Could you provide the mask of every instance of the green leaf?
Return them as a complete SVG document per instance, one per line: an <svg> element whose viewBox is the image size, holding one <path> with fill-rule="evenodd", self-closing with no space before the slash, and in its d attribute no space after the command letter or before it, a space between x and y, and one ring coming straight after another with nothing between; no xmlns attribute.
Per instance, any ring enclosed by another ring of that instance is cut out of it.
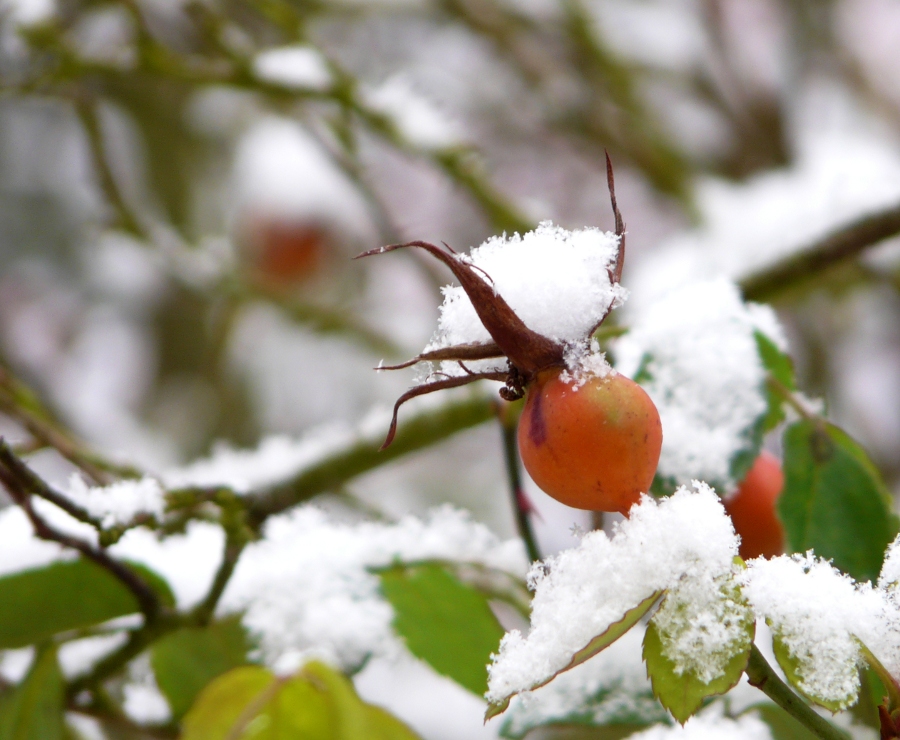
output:
<svg viewBox="0 0 900 740"><path fill-rule="evenodd" d="M40 568L24 571L0 578L0 649L20 647L40 642L59 632L84 628L139 611L137 602L131 591L104 568L88 560L80 559L75 561L59 562ZM132 565L159 593L164 603L171 605L174 600L168 587L161 578L142 566Z"/></svg>
<svg viewBox="0 0 900 740"><path fill-rule="evenodd" d="M27 676L11 695L5 697L0 707L0 737L4 740L64 740L64 709L65 705L64 682L58 663L55 649L46 649L38 654Z"/></svg>
<svg viewBox="0 0 900 740"><path fill-rule="evenodd" d="M789 552L804 552L811 548L822 558L831 559L835 566L859 580L876 580L879 574L885 550L898 531L898 520L891 507L891 498L876 469L860 446L839 428L820 420L802 420L787 428L784 435L785 488L778 502L778 514L785 527Z"/></svg>
<svg viewBox="0 0 900 740"><path fill-rule="evenodd" d="M705 658L720 667L720 674L708 680L692 666L679 666L669 657L667 647L697 626L699 614L689 592L683 595L676 590L670 593L650 622L644 637L643 655L654 694L663 706L682 724L697 711L708 697L725 693L738 683L747 665L755 629L755 620L751 611L742 598L739 586L734 581L726 580L718 592L719 603L704 606L703 610L715 609L719 620L737 626L738 637Z"/></svg>
<svg viewBox="0 0 900 740"><path fill-rule="evenodd" d="M769 727L773 740L816 740L817 736L786 711L774 703L765 702L748 708L747 713L756 713Z"/></svg>
<svg viewBox="0 0 900 740"><path fill-rule="evenodd" d="M834 713L845 710L855 702L858 694L859 685L855 693L850 693L845 696L836 699L817 696L806 690L803 678L804 668L802 660L792 654L789 648L777 630L773 629L772 641L774 653L777 661L790 685L811 702L825 708ZM855 662L845 666L848 673L857 671Z"/></svg>
<svg viewBox="0 0 900 740"><path fill-rule="evenodd" d="M194 705L184 718L181 740L224 740L232 738L251 738L257 740L356 740L363 738L374 740L418 740L418 736L399 720L383 710L361 701L348 678L321 663L311 662L293 677L277 678L264 667L250 666L234 669L216 679L200 693Z"/></svg>
<svg viewBox="0 0 900 740"><path fill-rule="evenodd" d="M789 356L783 352L762 332L756 330L754 334L760 359L766 371L789 390L796 390L796 383L793 362ZM782 397L771 388L767 387L768 410L764 418L763 425L764 432L770 431L785 419Z"/></svg>
<svg viewBox="0 0 900 740"><path fill-rule="evenodd" d="M478 696L483 695L487 689L487 667L491 654L497 651L504 631L489 607L487 598L474 588L461 582L439 564L425 564L408 567L396 566L379 572L382 590L395 611L394 627L412 653L428 663L438 672L449 677Z"/></svg>
<svg viewBox="0 0 900 740"><path fill-rule="evenodd" d="M531 688L535 689L545 685L558 675L583 663L603 650L632 628L652 607L660 597L662 591L656 591L630 610L618 621L609 626L603 633L594 637L586 646L575 653L567 665ZM498 702L489 704L485 717L485 721L500 714L506 710L512 697L516 692Z"/></svg>
<svg viewBox="0 0 900 740"><path fill-rule="evenodd" d="M236 667L247 664L247 654L251 646L239 617L230 617L201 628L185 628L169 634L154 644L151 653L151 663L159 686L169 703L174 717L179 718L190 708L199 692L216 677Z"/></svg>

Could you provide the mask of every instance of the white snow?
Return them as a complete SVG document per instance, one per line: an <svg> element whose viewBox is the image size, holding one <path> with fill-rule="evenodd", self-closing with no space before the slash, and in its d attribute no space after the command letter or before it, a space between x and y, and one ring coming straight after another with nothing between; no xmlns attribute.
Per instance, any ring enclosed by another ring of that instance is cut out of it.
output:
<svg viewBox="0 0 900 740"><path fill-rule="evenodd" d="M887 550L880 574L878 584L880 588L887 590L895 590L900 584L900 534L895 539L889 546Z"/></svg>
<svg viewBox="0 0 900 740"><path fill-rule="evenodd" d="M570 717L587 718L596 725L642 721L665 721L668 715L654 697L641 656L644 629L635 627L598 655L558 677L544 687L520 694L513 698L504 716L503 733L507 736L522 736L531 728L551 723L564 723Z"/></svg>
<svg viewBox="0 0 900 740"><path fill-rule="evenodd" d="M393 76L378 87L364 91L363 99L374 110L389 117L393 122L403 137L412 145L427 150L436 150L459 146L465 141L459 125L451 119L430 100L416 91L404 76Z"/></svg>
<svg viewBox="0 0 900 740"><path fill-rule="evenodd" d="M630 511L630 518L620 523L610 538L602 531L589 532L579 546L534 565L528 579L535 592L532 604L531 629L526 637L516 630L507 633L489 670L488 700L497 702L513 693L531 688L567 666L573 654L654 593L687 582L700 593L718 592L721 579L731 574L738 541L716 493L706 485L697 481L693 492L683 487L672 496L659 502L647 496ZM684 668L693 668L698 656L694 644L678 641L670 646L675 662L686 661ZM736 626L719 634L720 645L706 644L714 674L722 657L716 652L734 643Z"/></svg>
<svg viewBox="0 0 900 740"><path fill-rule="evenodd" d="M104 528L108 528L117 525L126 525L141 515L150 515L159 520L163 517L165 505L164 492L157 479L146 477L134 480L123 480L107 486L89 486L79 474L75 473L70 478L65 494L66 498L84 508L92 516L99 520Z"/></svg>
<svg viewBox="0 0 900 740"><path fill-rule="evenodd" d="M695 478L731 488L730 463L736 454L749 446L755 424L766 411L765 374L753 333L758 330L783 347L784 341L774 312L767 306L744 304L736 286L725 278L684 285L635 312L631 330L613 345L617 369L632 378L643 368L651 377L640 382L659 410L663 431L663 442L658 472L681 485Z"/></svg>
<svg viewBox="0 0 900 740"><path fill-rule="evenodd" d="M437 559L476 563L514 573L525 572L524 552L518 540L501 541L483 525L472 521L468 514L448 506L433 510L425 521L409 516L394 524L379 523L345 524L332 522L324 512L313 506L304 506L268 521L263 540L248 546L223 597L222 611L245 610L244 624L259 636L265 661L284 669L296 666L310 652L345 668L358 667L367 656L396 654L400 644L392 630L393 610L380 594L378 578L367 569L393 563Z"/></svg>
<svg viewBox="0 0 900 740"><path fill-rule="evenodd" d="M469 261L487 275L495 289L529 328L545 336L564 342L583 342L593 327L609 310L622 304L628 295L622 285L611 285L608 272L615 264L619 240L614 234L594 228L569 231L544 221L535 230L524 235L495 236L470 252ZM483 326L464 290L458 286L448 286L442 289L444 296L437 332L425 351L459 344L491 342L491 337Z"/></svg>
<svg viewBox="0 0 900 740"><path fill-rule="evenodd" d="M252 68L255 75L261 80L293 88L319 91L327 89L332 84L332 77L325 60L319 51L310 46L295 45L268 49L260 53L253 59Z"/></svg>
<svg viewBox="0 0 900 740"><path fill-rule="evenodd" d="M15 505L0 511L0 576L47 565L58 560L74 559L77 554L55 543L42 540L35 537L31 524L23 510Z"/></svg>
<svg viewBox="0 0 900 740"><path fill-rule="evenodd" d="M733 719L723 715L721 703L713 706L689 719L683 727L678 725L672 726L658 725L646 730L629 736L629 740L724 740L772 740L772 735L768 725L752 712Z"/></svg>
<svg viewBox="0 0 900 740"><path fill-rule="evenodd" d="M858 584L825 561L816 558L811 551L805 555L782 556L768 560L760 558L749 561L743 590L755 613L769 623L774 634L781 638L795 662L801 689L810 696L846 708L854 703L859 688L858 669L861 658L857 639L861 640L895 676L900 668L900 611L887 594L868 583Z"/></svg>

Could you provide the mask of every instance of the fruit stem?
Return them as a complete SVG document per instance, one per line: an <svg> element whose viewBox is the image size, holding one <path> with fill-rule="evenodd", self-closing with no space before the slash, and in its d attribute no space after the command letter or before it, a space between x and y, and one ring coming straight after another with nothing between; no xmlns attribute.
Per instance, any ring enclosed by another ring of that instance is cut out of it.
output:
<svg viewBox="0 0 900 740"><path fill-rule="evenodd" d="M510 403L496 404L497 415L501 428L506 466L517 529L520 536L524 543L529 560L534 562L542 559L537 544L529 516L530 507L523 488L519 455L516 435L518 415Z"/></svg>
<svg viewBox="0 0 900 740"><path fill-rule="evenodd" d="M849 740L849 735L833 725L818 714L785 683L779 677L755 644L751 644L750 656L746 670L749 683L757 688L819 738L826 740Z"/></svg>

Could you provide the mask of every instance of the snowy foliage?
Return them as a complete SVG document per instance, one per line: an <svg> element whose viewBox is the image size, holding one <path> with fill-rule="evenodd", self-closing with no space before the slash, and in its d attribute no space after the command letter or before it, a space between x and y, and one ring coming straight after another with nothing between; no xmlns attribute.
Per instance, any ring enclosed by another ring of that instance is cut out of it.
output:
<svg viewBox="0 0 900 740"><path fill-rule="evenodd" d="M425 521L409 516L395 524L369 523L354 525L331 522L325 513L313 506L306 506L267 522L264 539L248 547L223 598L223 610L245 610L243 621L258 636L265 659L279 667L294 666L310 651L345 668L358 667L369 655L396 653L400 644L392 630L393 610L380 594L378 577L370 570L395 563L437 559L480 564L514 573L525 572L524 552L518 540L501 541L484 526L475 522L465 513L447 506L433 511Z"/></svg>
<svg viewBox="0 0 900 740"><path fill-rule="evenodd" d="M873 587L868 583L858 584L826 562L809 553L805 555L783 556L769 560L757 559L749 561L744 592L758 617L763 618L769 623L776 638L782 642L795 662L801 690L818 700L844 708L853 704L859 689L860 639L894 676L900 674L900 610L885 591Z"/></svg>
<svg viewBox="0 0 900 740"><path fill-rule="evenodd" d="M458 125L453 121L430 100L415 91L408 81L401 77L392 77L378 87L368 90L365 95L365 100L374 110L389 117L400 133L410 144L428 150L442 149L462 145L463 136Z"/></svg>
<svg viewBox="0 0 900 740"><path fill-rule="evenodd" d="M506 736L521 737L531 728L552 723L564 724L576 719L598 725L609 724L625 724L651 720L663 722L668 716L653 696L641 657L642 630L635 628L591 660L562 674L549 684L533 691L524 692L514 697L506 713L502 732Z"/></svg>
<svg viewBox="0 0 900 740"><path fill-rule="evenodd" d="M66 493L68 499L82 507L104 527L108 528L117 525L128 525L138 516L145 515L161 519L164 511L164 492L159 482L155 479L147 477L136 480L123 480L107 486L89 486L79 474L72 474Z"/></svg>
<svg viewBox="0 0 900 740"><path fill-rule="evenodd" d="M618 525L611 538L601 531L588 532L578 546L534 566L528 580L535 592L532 604L531 629L526 637L515 629L505 636L489 670L488 700L496 702L515 692L531 688L565 668L573 654L655 592L680 586L714 601L720 589L722 579L731 576L738 543L732 525L713 489L699 482L694 493L684 488L659 503L647 496L631 510L629 518ZM693 668L705 658L710 663L704 667L713 675L721 669L720 652L739 638L739 627L731 625L708 635L699 651L696 636L688 632L666 646L670 657L683 669Z"/></svg>
<svg viewBox="0 0 900 740"><path fill-rule="evenodd" d="M529 328L545 336L561 341L582 341L608 310L624 303L628 293L622 286L610 284L609 271L615 266L619 239L614 234L594 228L570 231L542 222L537 229L524 235L493 237L469 253L470 262L489 279L495 290ZM459 344L488 342L492 339L478 317L470 300L461 287L449 286L443 289L444 298L437 331L426 351Z"/></svg>
<svg viewBox="0 0 900 740"><path fill-rule="evenodd" d="M726 487L732 486L731 464L737 454L752 446L757 423L766 410L765 371L758 353L754 332L759 331L783 347L783 335L773 311L767 306L743 303L736 285L727 280L718 279L686 285L636 311L631 331L614 345L617 369L640 382L658 408L664 432L658 475L682 484L696 478Z"/></svg>
<svg viewBox="0 0 900 740"><path fill-rule="evenodd" d="M253 71L261 80L299 89L322 90L332 84L331 74L323 57L315 48L298 45L285 47L267 49L256 56L253 61Z"/></svg>

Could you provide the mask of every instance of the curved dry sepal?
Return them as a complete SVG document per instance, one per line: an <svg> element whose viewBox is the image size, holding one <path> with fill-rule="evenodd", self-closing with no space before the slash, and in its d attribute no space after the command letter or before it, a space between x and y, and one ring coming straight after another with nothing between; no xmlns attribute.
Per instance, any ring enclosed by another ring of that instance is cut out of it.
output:
<svg viewBox="0 0 900 740"><path fill-rule="evenodd" d="M582 648L574 653L568 664L542 681L529 688L529 691L542 687L561 674L585 662L606 648L631 629L653 606L663 594L663 590L658 590L626 612L620 620L612 624L602 633L594 637ZM485 716L485 722L490 719L504 712L508 707L511 698L520 692L514 692L499 701L489 703Z"/></svg>
<svg viewBox="0 0 900 740"><path fill-rule="evenodd" d="M424 361L453 361L457 362L474 361L505 357L504 353L496 343L475 343L458 345L425 352L403 363L389 366L382 365L374 369L381 370L388 370L403 369Z"/></svg>
<svg viewBox="0 0 900 740"><path fill-rule="evenodd" d="M606 158L607 179L611 203L615 221L615 233L618 238L618 248L615 266L608 268L608 275L611 285L617 285L620 281L624 265L625 249L625 223L617 205L615 190L614 174L610 158L607 151ZM588 335L593 336L614 308L612 303L592 328Z"/></svg>
<svg viewBox="0 0 900 740"><path fill-rule="evenodd" d="M356 259L399 249L413 247L424 249L445 264L453 273L470 299L481 322L502 352L519 370L528 375L549 367L563 365L564 348L561 344L528 328L507 303L479 273L478 269L465 258L455 253L448 247L444 249L423 241L413 241L408 243L385 246L361 254Z"/></svg>
<svg viewBox="0 0 900 740"><path fill-rule="evenodd" d="M380 449L384 450L389 446L395 437L398 418L398 412L401 405L413 398L433 392L458 387L481 379L494 380L502 382L507 378L507 372L484 372L482 373L472 373L457 377L449 377L443 380L422 384L411 389L399 397L394 406L389 431Z"/></svg>

